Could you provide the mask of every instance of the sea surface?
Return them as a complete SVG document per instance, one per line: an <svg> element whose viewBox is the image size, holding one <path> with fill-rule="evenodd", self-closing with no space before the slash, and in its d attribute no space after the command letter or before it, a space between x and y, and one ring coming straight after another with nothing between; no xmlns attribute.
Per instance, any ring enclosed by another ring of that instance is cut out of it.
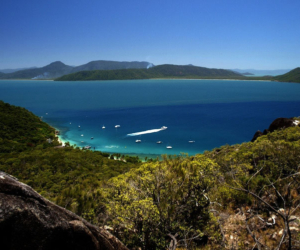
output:
<svg viewBox="0 0 300 250"><path fill-rule="evenodd" d="M54 127L61 131L61 139L81 147L89 145L91 149L105 152L138 155L142 157L155 157L165 154L175 154L186 153L193 155L227 144L233 144L245 142L251 140L255 132L267 128L273 120L279 117L291 117L300 116L300 84L263 81L215 80L156 80L90 81L65 82L30 80L0 80L0 99L8 103L26 108ZM168 129L160 129L164 125ZM115 128L116 124L121 127ZM163 142L158 145L157 141ZM171 149L166 148L171 145Z"/></svg>

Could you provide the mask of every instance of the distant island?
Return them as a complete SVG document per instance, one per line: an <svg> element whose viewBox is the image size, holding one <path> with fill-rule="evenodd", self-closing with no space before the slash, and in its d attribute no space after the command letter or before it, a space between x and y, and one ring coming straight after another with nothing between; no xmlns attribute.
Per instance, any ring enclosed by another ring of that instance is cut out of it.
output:
<svg viewBox="0 0 300 250"><path fill-rule="evenodd" d="M221 79L244 80L264 80L286 82L291 82L300 83L300 68L297 68L283 75L277 76L268 76L256 77L254 76L248 77L240 73L235 72L230 70L218 69L213 69L188 65L173 65L168 64L164 65L160 65L152 67L148 69L105 70L83 71L63 76L54 80L61 81L75 81L98 80L119 80L142 79Z"/></svg>
<svg viewBox="0 0 300 250"><path fill-rule="evenodd" d="M56 79L58 81L98 80L118 80L141 79L147 79L170 78L200 79L212 79L210 78L219 79L227 78L232 79L240 79L245 77L238 73L229 70L219 69L213 69L188 65L176 65L166 64L156 66L146 69L132 69L110 70L105 70L83 71L67 75L61 77Z"/></svg>
<svg viewBox="0 0 300 250"><path fill-rule="evenodd" d="M201 67L190 64L188 65L172 65L174 64L155 65L149 62L137 62L139 61L126 62L100 60L94 61L78 66L70 66L58 61L52 63L46 66L39 68L32 68L19 70L9 73L0 72L0 79L30 79L43 80L50 79L58 81L76 81L99 80L122 80L145 79L221 79L244 80L265 80L285 82L300 82L300 68L296 68L284 74L275 76L273 75L257 76L249 71L221 69Z"/></svg>

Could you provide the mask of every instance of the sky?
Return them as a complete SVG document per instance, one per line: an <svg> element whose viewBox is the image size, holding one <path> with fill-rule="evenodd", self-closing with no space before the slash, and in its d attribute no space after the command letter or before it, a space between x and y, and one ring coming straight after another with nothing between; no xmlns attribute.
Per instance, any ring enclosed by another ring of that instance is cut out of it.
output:
<svg viewBox="0 0 300 250"><path fill-rule="evenodd" d="M33 0L1 0L0 5L0 69L28 67L34 66L41 67L55 61L61 61L68 65L77 66L95 60L134 61L147 61L156 65L165 64L175 64L182 65L191 64L202 67L231 69L235 68L246 69L292 69L300 66L300 0L139 0Z"/></svg>

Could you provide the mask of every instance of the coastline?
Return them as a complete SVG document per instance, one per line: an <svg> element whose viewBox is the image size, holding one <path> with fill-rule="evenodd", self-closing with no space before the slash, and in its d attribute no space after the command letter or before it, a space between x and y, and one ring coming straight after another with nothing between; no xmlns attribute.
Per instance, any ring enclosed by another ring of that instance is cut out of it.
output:
<svg viewBox="0 0 300 250"><path fill-rule="evenodd" d="M135 157L137 156L142 162L146 162L146 159L152 159L154 160L158 158L158 159L162 159L162 155L154 154L140 154L132 153L128 153L124 155L126 156ZM62 135L60 135L60 130L50 125L53 129L59 133L59 134L55 133L56 135L54 136L58 139L56 140L62 145L58 147L65 147L66 143L67 143L71 146L77 146L74 142L74 144L70 143L70 141L64 140L62 137ZM96 151L110 154L110 156L116 154L123 154L121 153L111 152L107 151L93 150L90 151ZM79 148L84 148L79 146L78 146Z"/></svg>

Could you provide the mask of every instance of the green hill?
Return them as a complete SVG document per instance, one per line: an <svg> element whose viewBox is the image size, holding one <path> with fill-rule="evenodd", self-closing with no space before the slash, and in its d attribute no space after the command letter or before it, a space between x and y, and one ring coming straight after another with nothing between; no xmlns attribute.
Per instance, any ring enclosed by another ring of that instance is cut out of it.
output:
<svg viewBox="0 0 300 250"><path fill-rule="evenodd" d="M0 101L0 153L9 152L18 152L34 148L39 145L46 147L50 146L46 139L53 139L53 144L57 145L55 137L55 130L47 124L30 112L23 108L14 106Z"/></svg>
<svg viewBox="0 0 300 250"><path fill-rule="evenodd" d="M273 78L276 80L282 82L291 82L300 83L300 67L298 67L285 74L275 77Z"/></svg>
<svg viewBox="0 0 300 250"><path fill-rule="evenodd" d="M167 78L187 78L198 79L213 78L217 79L221 78L244 79L242 75L229 70L219 69L213 69L202 67L198 67L189 65L185 66L179 65L172 65L166 64L152 67L148 69L132 69L110 70L106 70L84 71L71 74L58 78L55 80L62 81L91 80L117 80L140 79Z"/></svg>

